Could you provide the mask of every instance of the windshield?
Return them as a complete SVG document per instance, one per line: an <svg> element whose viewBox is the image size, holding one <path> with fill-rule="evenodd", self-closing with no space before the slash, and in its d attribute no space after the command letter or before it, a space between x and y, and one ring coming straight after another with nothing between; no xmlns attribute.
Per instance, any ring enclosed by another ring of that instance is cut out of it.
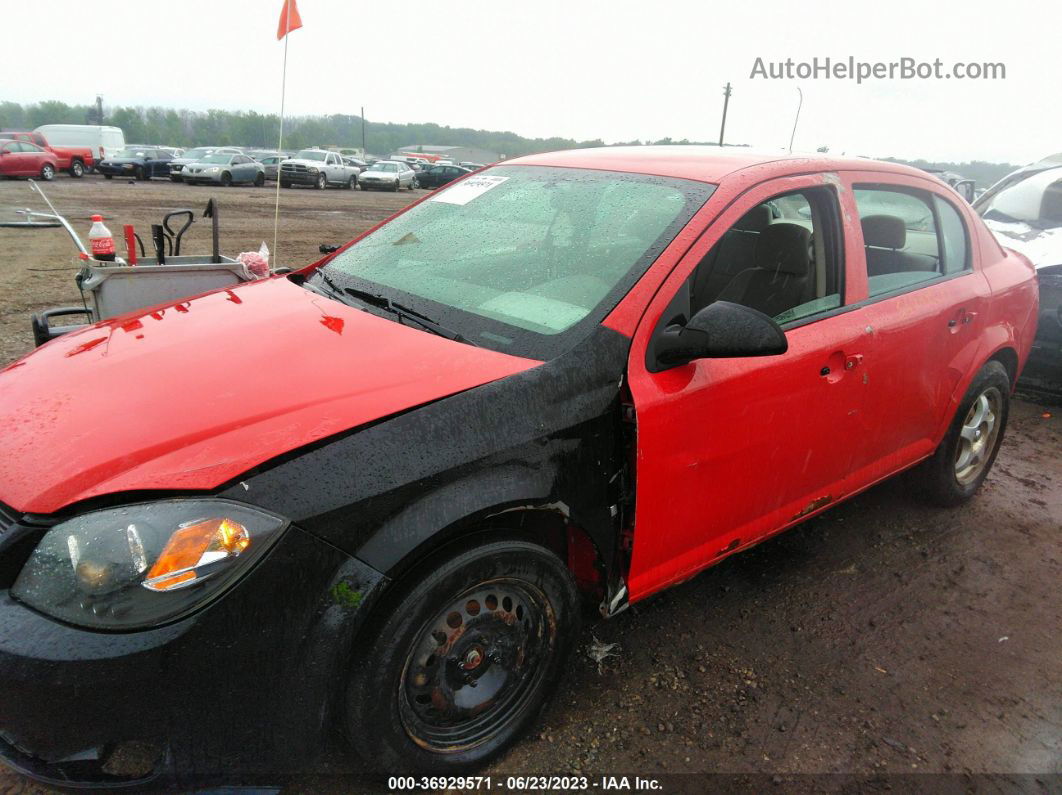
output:
<svg viewBox="0 0 1062 795"><path fill-rule="evenodd" d="M123 149L116 154L115 157L120 158L136 158L148 156L148 152L143 149Z"/></svg>
<svg viewBox="0 0 1062 795"><path fill-rule="evenodd" d="M398 172L399 168L398 164L387 162L379 162L370 167L370 171Z"/></svg>
<svg viewBox="0 0 1062 795"><path fill-rule="evenodd" d="M582 336L580 330L600 321L710 195L715 186L685 180L566 168L500 166L442 190L336 256L323 270L338 284L382 294L432 317L476 344L511 353L545 359L564 351Z"/></svg>
<svg viewBox="0 0 1062 795"><path fill-rule="evenodd" d="M325 160L327 153L319 150L302 150L296 155L296 159L311 160L321 161Z"/></svg>
<svg viewBox="0 0 1062 795"><path fill-rule="evenodd" d="M197 148L186 150L181 157L188 159L197 159L206 155L214 150L205 147L203 148Z"/></svg>
<svg viewBox="0 0 1062 795"><path fill-rule="evenodd" d="M204 163L221 164L229 164L233 156L234 155L226 154L220 154L216 153L202 158L200 162Z"/></svg>

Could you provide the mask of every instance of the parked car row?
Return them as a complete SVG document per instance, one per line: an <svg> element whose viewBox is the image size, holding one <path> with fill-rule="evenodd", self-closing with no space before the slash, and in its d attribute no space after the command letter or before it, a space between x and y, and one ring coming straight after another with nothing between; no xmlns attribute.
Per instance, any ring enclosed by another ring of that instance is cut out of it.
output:
<svg viewBox="0 0 1062 795"><path fill-rule="evenodd" d="M0 175L12 177L37 177L50 181L59 170L68 170L71 176L79 177L92 167L109 180L117 176L138 180L167 177L174 182L228 186L236 184L263 186L267 180L278 180L282 188L305 186L318 188L339 187L397 191L401 189L438 188L471 172L478 164L455 165L448 162L430 164L409 158L399 160L359 159L339 151L311 148L292 153L264 150L246 150L236 147L198 147L187 150L151 145L129 145L102 159L94 160L91 148L47 147L47 141L38 133L10 133L12 140L0 138Z"/></svg>

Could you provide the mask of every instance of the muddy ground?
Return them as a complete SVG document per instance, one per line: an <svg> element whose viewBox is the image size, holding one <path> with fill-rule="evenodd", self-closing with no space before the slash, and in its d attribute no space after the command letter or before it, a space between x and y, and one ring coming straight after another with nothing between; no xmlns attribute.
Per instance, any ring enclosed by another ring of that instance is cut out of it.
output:
<svg viewBox="0 0 1062 795"><path fill-rule="evenodd" d="M1062 408L1018 399L997 464L978 497L958 510L929 509L913 498L908 477L886 483L611 620L586 627L564 680L533 734L490 768L492 774L612 774L731 773L740 778L669 778L670 788L833 789L848 785L843 778L801 778L799 774L1030 774L989 791L1062 791ZM61 177L45 189L82 232L93 211L144 230L165 212L184 206L200 211L211 194L221 199L223 253L234 254L272 240L272 190L250 188L208 189L159 182L133 185L90 177L79 182ZM0 229L0 363L11 361L31 349L28 314L35 309L77 302L71 244L61 230L25 232ZM316 260L318 243L343 241L421 194L284 190L279 263L298 264ZM369 791L376 789L334 753L292 790ZM0 182L0 218L13 206L40 206L23 182ZM975 787L984 779L903 778L901 788ZM200 223L186 239L189 253L208 250L208 228ZM618 646L600 665L586 653L595 640ZM31 791L15 777L0 772L0 792Z"/></svg>

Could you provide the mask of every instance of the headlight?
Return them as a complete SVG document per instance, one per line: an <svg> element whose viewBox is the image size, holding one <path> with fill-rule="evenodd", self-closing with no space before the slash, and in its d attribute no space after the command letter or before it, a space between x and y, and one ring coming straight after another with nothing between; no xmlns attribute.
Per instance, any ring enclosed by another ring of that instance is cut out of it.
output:
<svg viewBox="0 0 1062 795"><path fill-rule="evenodd" d="M318 173L318 169L314 167L309 167L308 169L308 173L312 174L316 174Z"/></svg>
<svg viewBox="0 0 1062 795"><path fill-rule="evenodd" d="M218 173L220 170L220 168L215 166L210 168L206 169L206 173L212 174L214 173Z"/></svg>
<svg viewBox="0 0 1062 795"><path fill-rule="evenodd" d="M12 589L12 595L33 608L62 621L96 629L134 629L154 626L185 614L218 596L257 560L280 535L288 521L269 513L238 503L214 499L188 499L148 503L88 513L57 525L45 534L21 572Z"/></svg>

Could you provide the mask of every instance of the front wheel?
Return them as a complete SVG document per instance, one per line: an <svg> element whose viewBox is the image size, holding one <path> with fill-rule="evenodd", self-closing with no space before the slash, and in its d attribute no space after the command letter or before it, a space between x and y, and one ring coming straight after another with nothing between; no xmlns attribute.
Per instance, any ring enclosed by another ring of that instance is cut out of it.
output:
<svg viewBox="0 0 1062 795"><path fill-rule="evenodd" d="M355 190L357 187L358 181L356 176L351 176L348 183L348 188L351 190Z"/></svg>
<svg viewBox="0 0 1062 795"><path fill-rule="evenodd" d="M326 175L322 173L323 174L319 174L316 180L316 188L320 190L326 189L327 185L327 179Z"/></svg>
<svg viewBox="0 0 1062 795"><path fill-rule="evenodd" d="M581 618L578 593L567 567L554 553L526 540L500 540L466 550L408 578L409 587L391 605L363 656L354 661L346 709L346 724L352 747L373 767L383 771L452 774L478 767L516 741L537 715L560 672Z"/></svg>
<svg viewBox="0 0 1062 795"><path fill-rule="evenodd" d="M104 174L105 179L109 180L113 179L113 175L111 174Z"/></svg>
<svg viewBox="0 0 1062 795"><path fill-rule="evenodd" d="M134 178L138 181L142 181L146 178L146 173L143 167L138 167L135 171Z"/></svg>
<svg viewBox="0 0 1062 795"><path fill-rule="evenodd" d="M79 160L73 160L70 166L69 171L70 176L74 178L81 178L85 172L85 168L83 162Z"/></svg>
<svg viewBox="0 0 1062 795"><path fill-rule="evenodd" d="M265 182L265 174L261 172L258 172L255 178L253 183L255 187L260 187L264 186Z"/></svg>
<svg viewBox="0 0 1062 795"><path fill-rule="evenodd" d="M233 181L230 172L223 172L220 177L220 183L222 187L230 187Z"/></svg>
<svg viewBox="0 0 1062 795"><path fill-rule="evenodd" d="M40 178L44 181L50 181L54 179L55 175L55 168L50 164L44 164L41 169L40 174Z"/></svg>
<svg viewBox="0 0 1062 795"><path fill-rule="evenodd" d="M997 361L990 361L978 372L961 402L948 431L934 455L918 468L923 476L920 480L925 496L938 505L955 506L971 498L986 478L994 462L1004 435L1009 409L1011 382L1006 369Z"/></svg>

